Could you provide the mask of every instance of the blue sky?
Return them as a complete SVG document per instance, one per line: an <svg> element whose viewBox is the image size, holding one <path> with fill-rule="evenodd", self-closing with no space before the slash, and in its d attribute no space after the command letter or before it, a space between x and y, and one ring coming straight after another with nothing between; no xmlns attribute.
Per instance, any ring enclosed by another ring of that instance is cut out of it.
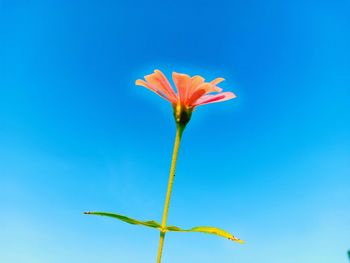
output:
<svg viewBox="0 0 350 263"><path fill-rule="evenodd" d="M350 190L350 108L349 104L350 68L350 1L275 1L146 1L2 1L0 5L0 220L0 261L8 263L117 262L155 262L158 232L106 218L87 216L81 212L92 210L117 212L141 219L161 219L175 129L170 105L144 88L134 87L134 81L158 68L170 76L172 71L204 75L208 80L220 76L226 79L222 87L237 94L237 100L197 108L183 136L168 223L185 227L200 225L214 225L230 231L247 242L241 245L213 236L197 234L171 233L166 236L164 263L225 262L314 263L347 262L346 250L350 248Z"/></svg>

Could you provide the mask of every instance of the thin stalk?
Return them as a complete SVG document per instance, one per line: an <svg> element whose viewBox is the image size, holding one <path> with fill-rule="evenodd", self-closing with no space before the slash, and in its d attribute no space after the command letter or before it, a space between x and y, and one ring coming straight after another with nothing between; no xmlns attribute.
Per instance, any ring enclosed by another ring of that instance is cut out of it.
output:
<svg viewBox="0 0 350 263"><path fill-rule="evenodd" d="M158 248L157 263L161 263L162 252L163 250L164 240L166 232L166 225L169 207L171 197L173 182L174 181L176 165L179 148L182 135L185 126L177 123L177 127L175 140L173 152L171 165L169 178L166 197L164 207L162 221L162 229L160 233L159 247Z"/></svg>

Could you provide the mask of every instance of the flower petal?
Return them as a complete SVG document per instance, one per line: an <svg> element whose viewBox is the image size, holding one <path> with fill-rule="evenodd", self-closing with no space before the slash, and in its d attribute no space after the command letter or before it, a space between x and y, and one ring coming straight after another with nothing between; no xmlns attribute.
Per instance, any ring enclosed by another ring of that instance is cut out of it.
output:
<svg viewBox="0 0 350 263"><path fill-rule="evenodd" d="M176 103L177 99L176 95L169 82L161 71L157 70L154 70L155 73L145 76L145 79L148 83L149 84L156 88L168 98L168 100L174 103Z"/></svg>
<svg viewBox="0 0 350 263"><path fill-rule="evenodd" d="M183 104L186 100L188 95L188 91L190 88L191 82L191 78L186 74L182 74L174 72L173 71L172 77L178 92L178 97L181 104Z"/></svg>
<svg viewBox="0 0 350 263"><path fill-rule="evenodd" d="M221 89L215 86L210 83L205 83L201 84L198 88L199 89L205 89L206 91L206 93L216 92L220 92L221 90Z"/></svg>
<svg viewBox="0 0 350 263"><path fill-rule="evenodd" d="M160 91L158 89L152 85L144 81L144 80L139 79L137 80L136 80L135 84L139 86L142 86L149 89L150 90L154 92L164 99L168 101L173 102Z"/></svg>
<svg viewBox="0 0 350 263"><path fill-rule="evenodd" d="M208 93L215 92L219 92L217 87L213 85L210 83L201 83L193 93L190 98L186 101L186 104L190 105L195 103L198 99Z"/></svg>
<svg viewBox="0 0 350 263"><path fill-rule="evenodd" d="M226 79L223 78L217 78L212 81L210 83L213 85L216 86L216 90L216 92L221 92L222 90L219 86L218 88L216 85L220 83Z"/></svg>
<svg viewBox="0 0 350 263"><path fill-rule="evenodd" d="M198 75L191 77L191 90L193 90L199 86L200 84L204 83L205 79L202 77Z"/></svg>
<svg viewBox="0 0 350 263"><path fill-rule="evenodd" d="M204 83L205 79L202 77L198 75L191 77L191 82L190 89L187 95L187 96L188 101L190 97L197 91L199 86Z"/></svg>
<svg viewBox="0 0 350 263"><path fill-rule="evenodd" d="M216 86L218 84L225 80L224 78L217 78L210 82L211 84Z"/></svg>
<svg viewBox="0 0 350 263"><path fill-rule="evenodd" d="M224 92L219 94L213 95L206 95L201 97L195 102L193 106L197 106L211 103L220 102L235 98L236 96L234 93L230 92Z"/></svg>
<svg viewBox="0 0 350 263"><path fill-rule="evenodd" d="M188 106L192 106L199 98L206 94L206 90L204 89L197 89L191 96L187 101L186 103Z"/></svg>

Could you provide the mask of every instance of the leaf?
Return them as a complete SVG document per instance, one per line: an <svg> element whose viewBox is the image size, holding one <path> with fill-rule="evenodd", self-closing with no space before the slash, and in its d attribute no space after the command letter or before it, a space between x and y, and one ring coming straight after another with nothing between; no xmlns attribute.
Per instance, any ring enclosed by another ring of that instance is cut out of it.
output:
<svg viewBox="0 0 350 263"><path fill-rule="evenodd" d="M244 241L239 239L228 232L222 229L214 227L206 226L199 226L188 229L182 229L176 226L169 226L165 228L166 233L167 232L197 232L216 235L220 236L239 243L244 243ZM84 214L96 215L101 216L111 217L125 222L130 224L137 225L142 225L148 227L157 229L161 231L162 229L161 224L156 221L142 221L138 220L122 215L113 213L103 212L85 212Z"/></svg>
<svg viewBox="0 0 350 263"><path fill-rule="evenodd" d="M140 221L123 215L105 212L85 212L84 214L96 215L110 217L123 221L130 224L137 225L142 225L148 227L155 228L161 230L161 226L158 222L154 221Z"/></svg>
<svg viewBox="0 0 350 263"><path fill-rule="evenodd" d="M204 226L200 226L194 227L190 229L182 229L176 226L168 226L166 229L166 231L177 232L197 232L209 234L217 235L239 243L244 243L244 241L239 239L233 235L226 231L222 229L216 227Z"/></svg>

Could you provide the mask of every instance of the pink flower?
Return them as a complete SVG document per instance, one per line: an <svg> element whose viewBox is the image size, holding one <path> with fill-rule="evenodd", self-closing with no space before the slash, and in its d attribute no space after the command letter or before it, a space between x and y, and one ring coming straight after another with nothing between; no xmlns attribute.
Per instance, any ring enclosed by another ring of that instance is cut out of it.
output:
<svg viewBox="0 0 350 263"><path fill-rule="evenodd" d="M145 76L145 80L136 80L136 85L145 87L158 94L158 95L171 103L174 109L175 118L178 123L183 122L188 122L191 116L193 109L197 106L212 103L225 101L237 97L233 92L223 92L217 85L225 79L221 78L217 78L210 82L205 82L204 78L198 75L191 77L189 75L173 72L172 76L177 92L175 92L170 83L163 73L159 70L155 70L152 74ZM215 94L209 94L211 93L217 93Z"/></svg>

